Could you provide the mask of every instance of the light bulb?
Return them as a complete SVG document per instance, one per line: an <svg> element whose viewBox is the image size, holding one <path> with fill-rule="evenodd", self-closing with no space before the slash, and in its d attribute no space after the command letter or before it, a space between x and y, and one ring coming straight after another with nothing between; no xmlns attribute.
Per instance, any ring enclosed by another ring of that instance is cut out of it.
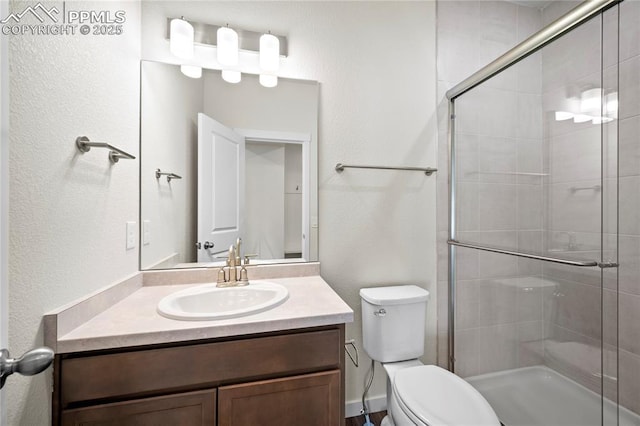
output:
<svg viewBox="0 0 640 426"><path fill-rule="evenodd" d="M185 65L181 65L180 69L183 74L188 77L196 79L201 78L202 74L202 68L198 66Z"/></svg>
<svg viewBox="0 0 640 426"><path fill-rule="evenodd" d="M222 70L222 76L223 80L229 83L234 83L232 84L239 83L241 80L241 73L240 71L232 70Z"/></svg>
<svg viewBox="0 0 640 426"><path fill-rule="evenodd" d="M194 28L189 22L183 19L173 19L170 23L170 49L171 53L179 58L186 59L192 58L194 54Z"/></svg>
<svg viewBox="0 0 640 426"><path fill-rule="evenodd" d="M235 66L238 62L238 50L239 44L237 32L228 27L220 27L217 31L217 59L219 63L225 66Z"/></svg>
<svg viewBox="0 0 640 426"><path fill-rule="evenodd" d="M591 120L595 117L589 115L579 114L575 114L573 118L574 123L583 123Z"/></svg>
<svg viewBox="0 0 640 426"><path fill-rule="evenodd" d="M263 34L260 38L260 53L259 58L260 68L264 71L271 73L277 72L279 68L280 52L279 40L276 36L269 34Z"/></svg>
<svg viewBox="0 0 640 426"><path fill-rule="evenodd" d="M580 112L585 113L599 113L601 109L601 88L595 88L582 92L580 103Z"/></svg>
<svg viewBox="0 0 640 426"><path fill-rule="evenodd" d="M555 121L563 121L568 120L572 118L574 118L574 114L570 112L560 111L556 111L555 114Z"/></svg>
<svg viewBox="0 0 640 426"><path fill-rule="evenodd" d="M278 77L274 75L265 74L261 74L259 77L259 81L262 86L269 88L276 87L278 82Z"/></svg>

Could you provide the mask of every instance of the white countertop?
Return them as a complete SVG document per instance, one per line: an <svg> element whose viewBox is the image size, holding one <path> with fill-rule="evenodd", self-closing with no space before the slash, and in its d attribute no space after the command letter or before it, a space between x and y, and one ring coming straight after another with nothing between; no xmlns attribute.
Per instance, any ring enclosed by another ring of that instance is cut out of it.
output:
<svg viewBox="0 0 640 426"><path fill-rule="evenodd" d="M289 290L289 297L284 303L267 311L238 318L209 321L187 321L168 319L157 313L156 308L159 301L168 294L199 284L163 285L143 286L62 336L55 336L55 352L66 353L205 339L296 329L353 322L353 311L331 288L321 277L317 275L291 278L271 278L267 280L284 285Z"/></svg>

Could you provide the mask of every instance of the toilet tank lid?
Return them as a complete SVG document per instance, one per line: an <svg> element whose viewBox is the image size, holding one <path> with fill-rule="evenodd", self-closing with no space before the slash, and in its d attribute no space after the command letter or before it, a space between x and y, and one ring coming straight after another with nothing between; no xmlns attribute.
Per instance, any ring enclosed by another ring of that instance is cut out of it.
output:
<svg viewBox="0 0 640 426"><path fill-rule="evenodd" d="M429 297L429 292L426 290L415 285L404 285L400 286L392 286L368 288L364 288L360 289L360 294L361 298L374 305L394 305L426 302Z"/></svg>

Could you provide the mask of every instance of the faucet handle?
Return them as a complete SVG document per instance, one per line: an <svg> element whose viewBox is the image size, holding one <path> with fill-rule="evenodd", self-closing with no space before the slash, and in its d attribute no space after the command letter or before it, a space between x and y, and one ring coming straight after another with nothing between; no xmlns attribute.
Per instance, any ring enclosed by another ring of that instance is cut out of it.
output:
<svg viewBox="0 0 640 426"><path fill-rule="evenodd" d="M250 259L259 256L256 254L245 254L244 257L244 265L249 265L250 263Z"/></svg>

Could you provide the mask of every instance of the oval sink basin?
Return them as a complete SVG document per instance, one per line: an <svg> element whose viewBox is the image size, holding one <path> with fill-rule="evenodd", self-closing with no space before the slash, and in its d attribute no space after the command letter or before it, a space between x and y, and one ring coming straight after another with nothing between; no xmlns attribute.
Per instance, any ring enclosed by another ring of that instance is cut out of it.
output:
<svg viewBox="0 0 640 426"><path fill-rule="evenodd" d="M285 301L288 296L288 290L282 285L267 281L256 281L247 286L237 287L216 287L216 284L208 284L190 288L176 292L165 297L159 302L157 309L159 314L168 318L182 320L212 320L241 317L272 309Z"/></svg>

